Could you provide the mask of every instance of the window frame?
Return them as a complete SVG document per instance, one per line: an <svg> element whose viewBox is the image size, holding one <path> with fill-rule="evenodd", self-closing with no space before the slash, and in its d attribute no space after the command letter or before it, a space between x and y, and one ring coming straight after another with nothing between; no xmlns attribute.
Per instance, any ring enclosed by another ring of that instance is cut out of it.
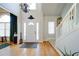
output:
<svg viewBox="0 0 79 59"><path fill-rule="evenodd" d="M53 21L49 21L48 24L48 34L55 34L55 22ZM51 27L51 25L52 25L52 26ZM52 30L53 30L53 31L52 32Z"/></svg>
<svg viewBox="0 0 79 59"><path fill-rule="evenodd" d="M10 26L9 27L9 29L8 29L7 29L7 28L7 24L11 25L10 24L10 19L9 17L9 21L5 21L5 20L0 22L1 25L1 23L5 25L3 25L4 27L4 29L1 29L0 27L0 30L3 30L3 32L5 34L1 35L0 33L0 37L8 36L6 37L9 37L10 35ZM1 18L3 17L5 19L4 16L6 15L10 17L10 15L8 14L3 14L3 16L2 14L0 20L2 19ZM6 31L9 30L9 35L7 36L6 33L7 35L7 33L8 32Z"/></svg>

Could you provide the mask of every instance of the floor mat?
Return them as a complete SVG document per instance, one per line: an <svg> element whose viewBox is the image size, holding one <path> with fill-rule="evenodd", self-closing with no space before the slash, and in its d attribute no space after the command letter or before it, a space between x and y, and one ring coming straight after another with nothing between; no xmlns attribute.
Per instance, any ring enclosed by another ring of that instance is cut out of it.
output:
<svg viewBox="0 0 79 59"><path fill-rule="evenodd" d="M11 44L5 43L4 44L0 44L0 49L2 49L9 46Z"/></svg>
<svg viewBox="0 0 79 59"><path fill-rule="evenodd" d="M39 44L34 42L35 43L31 42L31 43L26 42L28 43L23 43L21 47L19 48L37 48L37 44Z"/></svg>

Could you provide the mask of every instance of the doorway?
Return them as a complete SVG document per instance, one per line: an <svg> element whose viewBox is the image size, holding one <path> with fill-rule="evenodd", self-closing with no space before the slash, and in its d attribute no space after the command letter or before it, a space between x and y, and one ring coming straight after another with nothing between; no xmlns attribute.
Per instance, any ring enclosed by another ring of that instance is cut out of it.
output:
<svg viewBox="0 0 79 59"><path fill-rule="evenodd" d="M32 22L24 23L24 40L22 41L27 42L37 42L39 39L39 22L35 22L31 21Z"/></svg>

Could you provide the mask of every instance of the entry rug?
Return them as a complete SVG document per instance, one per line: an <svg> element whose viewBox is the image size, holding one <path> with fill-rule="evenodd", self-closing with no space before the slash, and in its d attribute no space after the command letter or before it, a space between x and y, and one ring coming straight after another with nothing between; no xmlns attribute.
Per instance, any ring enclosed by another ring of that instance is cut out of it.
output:
<svg viewBox="0 0 79 59"><path fill-rule="evenodd" d="M4 44L0 44L0 49L2 49L9 46L11 44L5 43Z"/></svg>
<svg viewBox="0 0 79 59"><path fill-rule="evenodd" d="M38 43L34 43L30 42L32 43L26 42L25 44L24 42L20 48L37 48Z"/></svg>

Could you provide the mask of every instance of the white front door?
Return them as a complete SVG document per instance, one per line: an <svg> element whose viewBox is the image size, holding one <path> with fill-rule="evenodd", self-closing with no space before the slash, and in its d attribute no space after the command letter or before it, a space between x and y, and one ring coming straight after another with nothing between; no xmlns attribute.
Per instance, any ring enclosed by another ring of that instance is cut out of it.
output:
<svg viewBox="0 0 79 59"><path fill-rule="evenodd" d="M28 22L26 26L26 41L29 42L35 42L36 40L36 23L32 22Z"/></svg>
<svg viewBox="0 0 79 59"><path fill-rule="evenodd" d="M35 42L39 40L39 23L38 22L28 21L30 22L26 23L26 42Z"/></svg>
<svg viewBox="0 0 79 59"><path fill-rule="evenodd" d="M30 21L26 23L24 23L24 40L22 41L27 42L35 42L39 40L39 23L37 22Z"/></svg>

